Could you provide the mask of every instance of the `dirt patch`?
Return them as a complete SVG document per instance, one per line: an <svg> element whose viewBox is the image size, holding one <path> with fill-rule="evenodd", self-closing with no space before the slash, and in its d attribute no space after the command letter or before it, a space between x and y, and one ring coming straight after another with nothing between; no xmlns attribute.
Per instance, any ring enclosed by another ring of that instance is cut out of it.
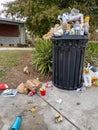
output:
<svg viewBox="0 0 98 130"><path fill-rule="evenodd" d="M44 82L48 81L52 79L52 75L51 74L47 74L44 76L40 74L40 73L36 71L34 67L31 63L31 53L28 53L22 57L18 65L15 66L9 70L6 69L5 72L6 70L6 76L5 76L1 78L0 77L0 82L2 83L6 83L9 87L10 88L15 88L22 82L24 83L29 79L39 78L40 81ZM23 68L27 65L28 66L30 73L30 74L26 75L28 74L23 73Z"/></svg>

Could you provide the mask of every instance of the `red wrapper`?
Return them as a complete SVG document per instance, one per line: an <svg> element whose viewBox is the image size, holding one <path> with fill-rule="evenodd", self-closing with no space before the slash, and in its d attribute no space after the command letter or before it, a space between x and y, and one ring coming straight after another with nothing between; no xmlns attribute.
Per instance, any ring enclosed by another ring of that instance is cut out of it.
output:
<svg viewBox="0 0 98 130"><path fill-rule="evenodd" d="M6 84L0 84L0 90L4 90L8 88L8 85Z"/></svg>

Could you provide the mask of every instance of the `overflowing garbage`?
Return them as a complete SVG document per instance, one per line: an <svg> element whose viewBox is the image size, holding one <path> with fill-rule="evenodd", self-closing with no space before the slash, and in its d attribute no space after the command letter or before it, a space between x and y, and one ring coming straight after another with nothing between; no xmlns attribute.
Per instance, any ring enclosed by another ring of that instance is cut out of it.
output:
<svg viewBox="0 0 98 130"><path fill-rule="evenodd" d="M24 73L26 74L30 74L30 72L28 66L25 66L23 70Z"/></svg>
<svg viewBox="0 0 98 130"><path fill-rule="evenodd" d="M66 12L61 15L58 15L58 19L60 23L61 24L56 24L53 29L52 27L49 32L42 37L45 39L49 39L53 36L54 36L58 37L64 35L62 34L69 35L88 35L89 33L89 22L90 18L89 16L85 16L85 19L84 16L81 12L80 14L80 11L77 9L73 8L70 13Z"/></svg>

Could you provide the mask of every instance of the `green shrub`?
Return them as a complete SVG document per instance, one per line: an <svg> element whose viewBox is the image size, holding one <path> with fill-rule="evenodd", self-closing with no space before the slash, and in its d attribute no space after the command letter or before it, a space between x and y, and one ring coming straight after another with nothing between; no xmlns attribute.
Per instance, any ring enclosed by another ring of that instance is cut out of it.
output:
<svg viewBox="0 0 98 130"><path fill-rule="evenodd" d="M46 40L39 38L34 42L36 42L35 45L35 50L33 52L33 59L32 63L35 65L36 69L42 73L43 74L47 73L48 72L52 72L52 42L50 40Z"/></svg>
<svg viewBox="0 0 98 130"><path fill-rule="evenodd" d="M89 63L87 62L93 63L98 66L98 43L96 42L89 42L87 43L86 52L85 59L85 63Z"/></svg>

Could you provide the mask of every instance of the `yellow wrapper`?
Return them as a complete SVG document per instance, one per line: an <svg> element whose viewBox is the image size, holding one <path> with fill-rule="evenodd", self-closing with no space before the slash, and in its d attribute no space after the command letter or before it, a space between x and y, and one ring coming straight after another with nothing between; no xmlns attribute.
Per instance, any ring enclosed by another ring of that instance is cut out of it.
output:
<svg viewBox="0 0 98 130"><path fill-rule="evenodd" d="M86 16L84 20L85 22L89 22L90 18L89 16Z"/></svg>

